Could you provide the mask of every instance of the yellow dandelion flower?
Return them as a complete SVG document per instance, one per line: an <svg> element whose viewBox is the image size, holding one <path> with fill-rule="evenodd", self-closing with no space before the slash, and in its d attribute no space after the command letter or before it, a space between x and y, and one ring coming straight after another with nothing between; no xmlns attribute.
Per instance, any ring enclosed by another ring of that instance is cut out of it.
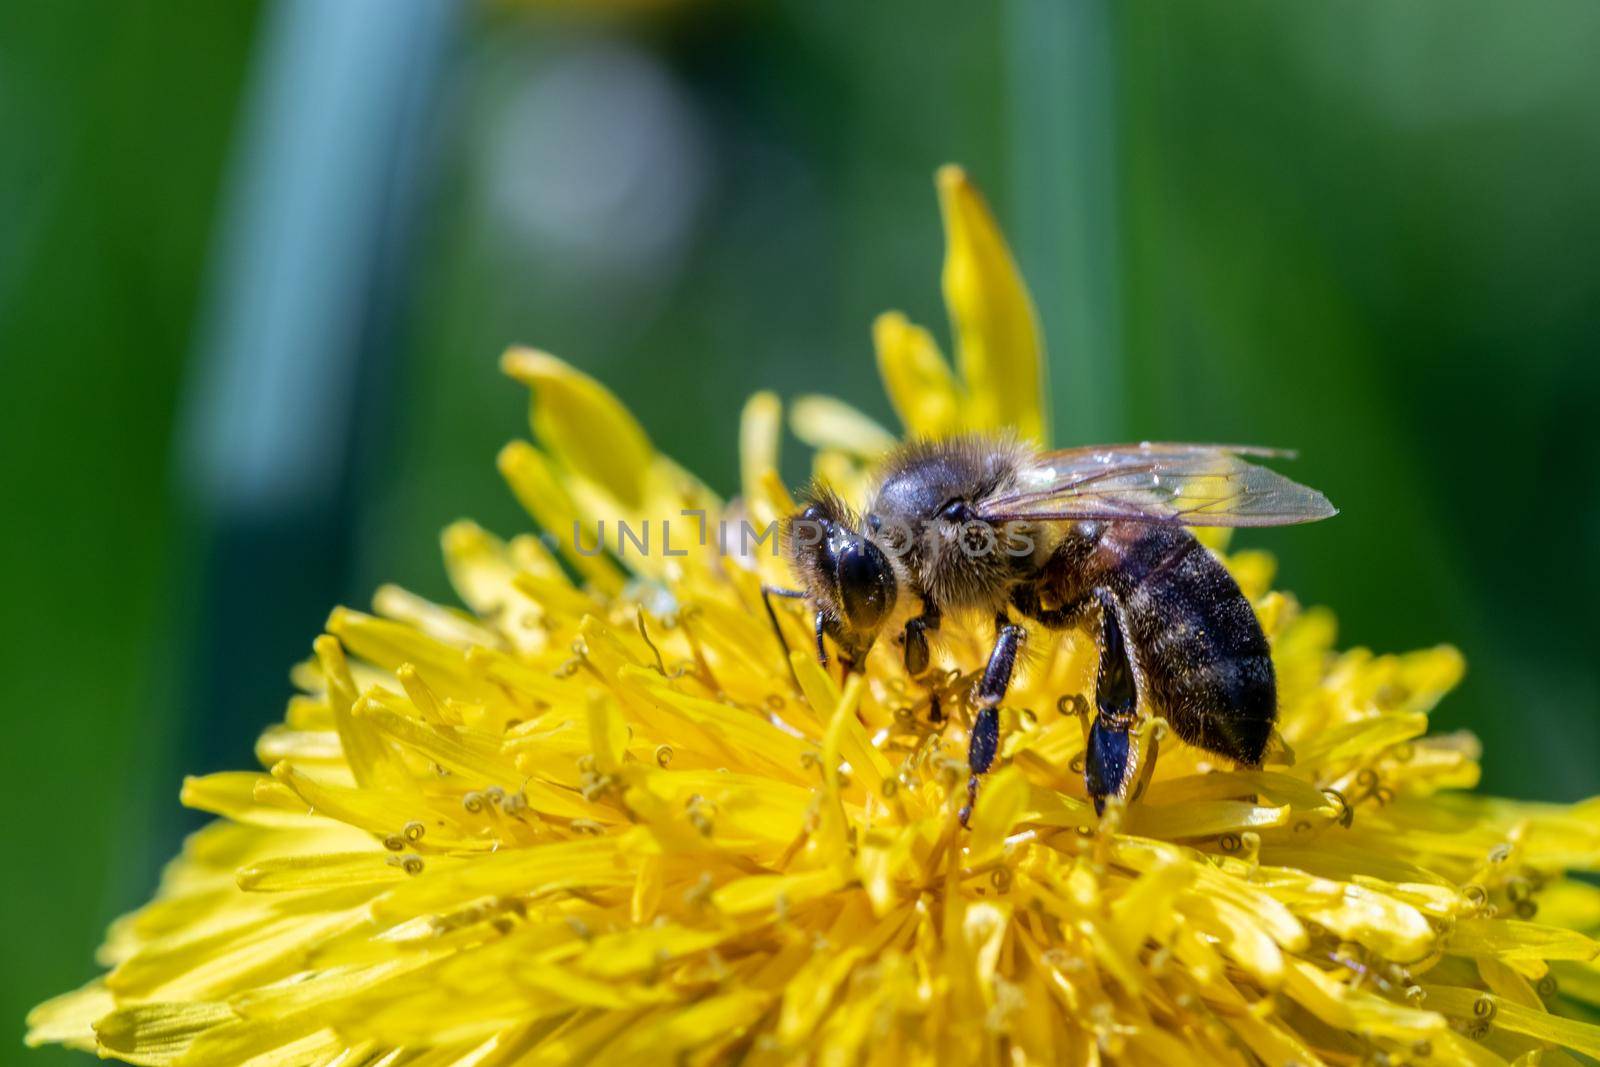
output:
<svg viewBox="0 0 1600 1067"><path fill-rule="evenodd" d="M845 681L798 652L785 664L760 600L761 583L791 581L770 543L739 543L793 507L775 472L782 414L776 397L756 395L742 412L742 497L726 503L666 457L605 388L548 355L514 349L504 368L531 389L534 438L501 453L501 471L548 537L497 538L467 522L444 531L443 556L465 612L386 586L369 612L337 609L294 679L302 691L257 745L264 770L187 780L182 801L221 818L190 839L150 904L114 924L102 952L106 975L33 1011L28 1036L142 1064L529 1064L662 1062L1284 1064L1563 1062L1564 1049L1600 1056L1600 1027L1569 1017L1566 998L1600 1004L1600 889L1567 873L1600 867L1600 801L1565 807L1472 796L1480 751L1468 735L1427 736L1428 713L1463 671L1458 653L1443 647L1397 656L1335 650L1333 618L1270 589L1272 561L1252 551L1226 557L1270 637L1280 683L1280 743L1261 770L1240 771L1171 741L1142 799L1096 817L1082 786L1083 730L1071 707L1091 695L1094 643L1078 633L1032 633L1033 661L1005 704L1006 743L964 830L966 708L935 725L892 649L878 649ZM895 410L913 434L1006 426L1043 440L1039 336L1027 295L997 227L961 172L950 167L938 179L950 244L944 279L960 355L952 368L928 333L891 314L876 323L878 356ZM797 435L817 447L816 470L849 496L892 436L837 400L806 397L791 412ZM805 648L803 618L778 611L791 648ZM968 670L984 655L975 637L952 660Z"/></svg>

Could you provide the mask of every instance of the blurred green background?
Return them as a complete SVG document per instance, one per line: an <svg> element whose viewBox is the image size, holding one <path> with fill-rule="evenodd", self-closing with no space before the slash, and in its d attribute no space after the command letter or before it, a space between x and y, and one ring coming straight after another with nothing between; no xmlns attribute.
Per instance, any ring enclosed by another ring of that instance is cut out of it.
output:
<svg viewBox="0 0 1600 1067"><path fill-rule="evenodd" d="M1326 490L1344 514L1316 527L1243 537L1281 556L1280 584L1339 611L1345 641L1390 651L1450 640L1468 654L1469 678L1435 719L1485 738L1489 789L1558 800L1600 792L1595 558L1600 546L1600 63L1600 7L1586 0L1513 5L1455 0L1327 5L1064 2L844 4L764 0L589 17L430 0L201 4L60 2L0 8L0 454L6 458L1 771L12 834L0 897L0 1013L18 1037L26 1007L93 974L92 949L109 918L142 899L188 821L174 804L180 773L246 765L254 732L280 713L287 675L335 601L362 604L383 579L447 597L435 533L462 514L509 533L525 522L494 474L494 451L524 428L524 397L494 362L510 341L548 347L613 386L663 447L726 493L734 488L737 407L751 390L833 391L889 422L869 355L871 316L893 306L943 331L934 166L962 161L987 192L1031 282L1050 341L1057 435L1063 442L1150 437L1236 440L1299 447L1294 476Z"/></svg>

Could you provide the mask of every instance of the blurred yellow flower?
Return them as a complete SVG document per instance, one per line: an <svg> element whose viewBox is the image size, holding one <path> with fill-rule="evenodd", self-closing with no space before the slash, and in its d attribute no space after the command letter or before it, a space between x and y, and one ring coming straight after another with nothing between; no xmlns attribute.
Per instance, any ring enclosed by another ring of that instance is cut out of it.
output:
<svg viewBox="0 0 1600 1067"><path fill-rule="evenodd" d="M1270 590L1272 562L1254 551L1227 558L1271 637L1281 686L1280 743L1262 771L1231 771L1203 752L1168 743L1146 796L1097 820L1081 787L1082 727L1070 709L1091 683L1095 649L1082 634L1033 633L1031 665L1005 710L1007 744L963 831L965 708L937 727L892 649L880 649L844 684L803 653L784 663L760 602L760 583L790 581L771 544L739 544L793 506L775 471L782 418L776 397L756 395L741 416L742 499L725 503L661 453L609 391L550 356L513 349L504 368L532 389L534 444L515 442L500 455L501 472L545 532L501 541L468 522L444 532L443 557L466 612L383 587L371 614L339 608L294 678L302 691L257 746L263 768L187 780L183 802L222 817L190 840L150 904L114 924L101 955L108 974L33 1011L29 1043L57 1042L142 1064L530 1064L662 1062L1283 1064L1568 1062L1558 1048L1600 1056L1600 1027L1561 1014L1563 996L1599 1003L1600 890L1566 873L1600 867L1600 801L1565 807L1476 797L1478 745L1467 735L1426 736L1428 711L1462 674L1458 653L1443 647L1397 656L1335 650L1332 617ZM911 434L1010 426L1043 440L1041 345L1029 299L991 215L958 169L939 174L949 251L943 278L960 357L952 369L928 333L891 314L876 323L878 356L894 407ZM852 494L892 436L840 401L808 397L790 417L822 476ZM953 648L951 692L985 650ZM802 616L780 611L791 648L807 647ZM591 551L603 518L609 552Z"/></svg>

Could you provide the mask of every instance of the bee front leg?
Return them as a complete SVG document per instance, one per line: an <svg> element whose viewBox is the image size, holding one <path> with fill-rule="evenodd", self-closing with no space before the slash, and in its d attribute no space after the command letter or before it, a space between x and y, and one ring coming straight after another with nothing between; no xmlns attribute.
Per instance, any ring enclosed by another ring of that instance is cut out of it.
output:
<svg viewBox="0 0 1600 1067"><path fill-rule="evenodd" d="M976 798L980 776L990 769L999 746L999 729L998 708L1009 686L1025 631L1002 614L996 618L997 635L987 667L976 691L976 702L979 709L972 728L969 743L969 776L967 804L960 809L959 817L963 826L967 825Z"/></svg>
<svg viewBox="0 0 1600 1067"><path fill-rule="evenodd" d="M904 663L907 674L915 680L922 681L930 666L930 654L927 635L928 631L937 631L941 621L941 615L937 607L925 600L923 613L907 621L902 636ZM938 691L930 686L930 719L939 723L943 718Z"/></svg>
<svg viewBox="0 0 1600 1067"><path fill-rule="evenodd" d="M1121 610L1113 595L1098 589L1095 595L1100 607L1101 626L1099 662L1096 681L1096 716L1088 733L1085 757L1085 786L1098 814L1103 813L1107 796L1128 797L1144 763L1153 761L1155 753L1150 751L1148 761L1142 758L1132 730L1138 720L1138 679L1130 658L1121 618Z"/></svg>
<svg viewBox="0 0 1600 1067"><path fill-rule="evenodd" d="M772 629L782 651L785 664L789 666L791 678L794 682L796 691L801 691L799 680L789 659L790 652L787 640L784 636L771 600L775 596L788 599L803 599L807 596L804 591L763 584L760 588L764 607Z"/></svg>

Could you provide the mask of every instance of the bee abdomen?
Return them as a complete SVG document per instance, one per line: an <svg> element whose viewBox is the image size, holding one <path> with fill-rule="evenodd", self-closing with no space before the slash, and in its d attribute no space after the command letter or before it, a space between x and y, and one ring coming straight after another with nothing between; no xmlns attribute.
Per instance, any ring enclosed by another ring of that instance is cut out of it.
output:
<svg viewBox="0 0 1600 1067"><path fill-rule="evenodd" d="M1276 686L1269 645L1252 608L1225 567L1184 529L1169 527L1143 526L1107 532L1120 543L1121 558L1113 585L1123 603L1129 635L1145 679L1150 701L1182 740L1249 765L1260 764L1276 717Z"/></svg>

